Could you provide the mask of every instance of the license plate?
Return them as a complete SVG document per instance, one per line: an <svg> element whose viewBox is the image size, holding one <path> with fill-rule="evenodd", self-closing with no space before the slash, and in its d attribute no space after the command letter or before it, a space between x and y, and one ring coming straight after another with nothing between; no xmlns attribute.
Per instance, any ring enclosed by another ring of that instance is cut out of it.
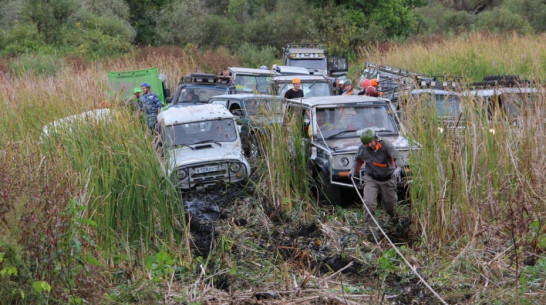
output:
<svg viewBox="0 0 546 305"><path fill-rule="evenodd" d="M199 174L211 172L217 171L221 169L221 166L219 165L215 165L213 166L208 166L200 167L195 169L195 173Z"/></svg>

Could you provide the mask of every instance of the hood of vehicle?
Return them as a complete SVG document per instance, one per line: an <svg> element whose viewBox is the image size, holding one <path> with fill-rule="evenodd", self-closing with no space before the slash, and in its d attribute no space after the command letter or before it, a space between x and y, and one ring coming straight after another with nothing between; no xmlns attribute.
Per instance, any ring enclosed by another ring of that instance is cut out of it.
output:
<svg viewBox="0 0 546 305"><path fill-rule="evenodd" d="M231 160L237 160L247 164L246 160L243 155L240 144L237 142L219 142L223 145L221 146L215 143L207 143L195 145L191 145L193 149L187 146L179 146L175 148L169 148L166 153L167 161L171 170L181 166L204 162L213 162Z"/></svg>
<svg viewBox="0 0 546 305"><path fill-rule="evenodd" d="M360 138L354 137L350 138L339 138L327 140L326 141L330 150L331 150L335 153L339 153L356 152L358 148L361 144ZM398 150L407 150L411 148L408 141L405 137L398 135L390 135L388 136L379 136L383 139L385 139L392 143ZM318 141L316 145L324 146L323 141Z"/></svg>

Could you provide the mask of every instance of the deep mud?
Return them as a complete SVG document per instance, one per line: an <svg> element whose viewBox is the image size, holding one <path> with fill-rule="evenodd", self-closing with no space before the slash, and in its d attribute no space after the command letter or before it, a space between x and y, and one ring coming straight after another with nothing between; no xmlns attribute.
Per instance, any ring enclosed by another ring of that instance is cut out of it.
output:
<svg viewBox="0 0 546 305"><path fill-rule="evenodd" d="M238 198L243 198L249 196L240 188L230 188L224 189L218 188L207 189L200 191L187 192L183 194L185 214L187 222L189 225L192 236L192 248L197 256L207 257L211 250L218 233L216 231L216 222L227 217L223 212L224 208ZM243 219L241 222L246 221Z"/></svg>

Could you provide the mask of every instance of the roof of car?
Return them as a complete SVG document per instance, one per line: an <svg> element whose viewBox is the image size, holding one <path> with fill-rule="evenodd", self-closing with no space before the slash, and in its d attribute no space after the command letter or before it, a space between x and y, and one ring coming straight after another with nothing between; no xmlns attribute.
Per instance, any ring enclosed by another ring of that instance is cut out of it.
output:
<svg viewBox="0 0 546 305"><path fill-rule="evenodd" d="M158 117L158 121L168 126L171 125L215 119L232 118L234 117L224 106L216 104L204 104L200 105L184 106L174 105L166 110L159 113Z"/></svg>
<svg viewBox="0 0 546 305"><path fill-rule="evenodd" d="M488 96L499 95L503 93L514 94L523 94L534 93L545 92L545 89L540 89L533 87L500 87L502 88L488 89L478 89L469 91L470 95L479 96Z"/></svg>
<svg viewBox="0 0 546 305"><path fill-rule="evenodd" d="M414 95L425 93L440 95L448 95L459 96L462 94L452 91L445 90L441 89L437 89L430 88L426 89L415 89L411 91L411 94Z"/></svg>
<svg viewBox="0 0 546 305"><path fill-rule="evenodd" d="M386 99L361 95L340 95L336 96L332 96L312 97L297 99L292 99L287 101L290 103L302 104L310 107L317 106L323 106L340 104L363 103L383 103L385 104L389 101Z"/></svg>
<svg viewBox="0 0 546 305"><path fill-rule="evenodd" d="M276 71L281 75L296 75L294 74L301 75L308 75L311 73L307 69L303 67L293 66L277 66L277 67Z"/></svg>
<svg viewBox="0 0 546 305"><path fill-rule="evenodd" d="M299 78L301 82L308 81L314 81L321 80L328 81L328 79L322 75L316 74L314 75L287 75L277 76L273 77L273 81L285 81L290 82L295 78Z"/></svg>
<svg viewBox="0 0 546 305"><path fill-rule="evenodd" d="M267 70L251 68L237 67L230 67L228 68L232 73L241 74L261 75L271 75L275 74L275 72L271 70Z"/></svg>
<svg viewBox="0 0 546 305"><path fill-rule="evenodd" d="M280 96L261 94L245 93L242 93L238 94L229 94L219 95L211 97L211 99L237 99L256 98L260 98L265 99L270 98L275 99L281 99L281 97Z"/></svg>

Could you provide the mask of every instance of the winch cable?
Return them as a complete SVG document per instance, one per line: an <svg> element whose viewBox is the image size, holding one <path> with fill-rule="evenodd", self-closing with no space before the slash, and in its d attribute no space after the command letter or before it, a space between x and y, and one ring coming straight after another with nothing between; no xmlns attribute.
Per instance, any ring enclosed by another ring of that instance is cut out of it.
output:
<svg viewBox="0 0 546 305"><path fill-rule="evenodd" d="M382 234L386 239L391 246L395 251L403 260L408 267L415 273L420 280L427 288L430 291L443 303L441 304L449 305L425 280L417 271L415 267L409 262L390 239L380 225L376 219L372 214L366 204L362 195L361 195L354 178L351 178L352 183L366 211Z"/></svg>

